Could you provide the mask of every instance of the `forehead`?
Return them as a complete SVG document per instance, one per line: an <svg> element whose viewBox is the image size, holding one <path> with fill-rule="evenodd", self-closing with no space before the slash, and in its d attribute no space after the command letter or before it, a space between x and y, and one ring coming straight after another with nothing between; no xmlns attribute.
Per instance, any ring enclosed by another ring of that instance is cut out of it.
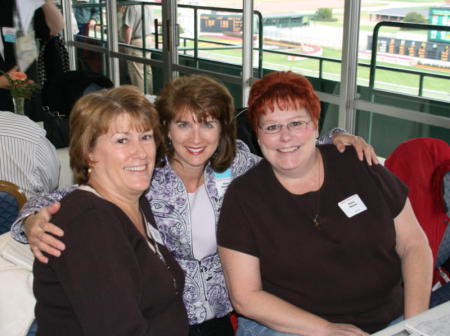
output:
<svg viewBox="0 0 450 336"><path fill-rule="evenodd" d="M309 119L310 115L307 110L303 107L297 108L290 108L282 109L276 105L273 110L273 111L269 109L265 108L265 113L261 115L260 121L264 123L274 121L281 121L296 118Z"/></svg>
<svg viewBox="0 0 450 336"><path fill-rule="evenodd" d="M200 122L205 121L211 119L215 119L212 115L207 113L208 112L203 112L195 111L187 107L186 107L177 112L174 119L176 121L185 121Z"/></svg>
<svg viewBox="0 0 450 336"><path fill-rule="evenodd" d="M109 123L107 133L116 133L133 131L142 132L146 131L151 130L150 125L145 125L139 118L134 118L128 113L125 112L120 114L115 117L113 117Z"/></svg>

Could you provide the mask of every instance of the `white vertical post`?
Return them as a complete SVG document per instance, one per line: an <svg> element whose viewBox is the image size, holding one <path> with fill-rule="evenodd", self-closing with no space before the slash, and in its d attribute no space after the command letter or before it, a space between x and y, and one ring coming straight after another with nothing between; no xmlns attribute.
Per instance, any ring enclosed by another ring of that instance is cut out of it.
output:
<svg viewBox="0 0 450 336"><path fill-rule="evenodd" d="M344 128L351 133L355 133L355 127L356 111L355 104L357 88L358 41L359 37L360 11L361 0L346 0L345 2L342 52L341 77L339 112L339 126Z"/></svg>
<svg viewBox="0 0 450 336"><path fill-rule="evenodd" d="M243 0L243 40L242 63L242 105L243 107L247 106L248 98L251 84L251 80L253 76L253 8L254 4L253 0Z"/></svg>
<svg viewBox="0 0 450 336"><path fill-rule="evenodd" d="M163 31L163 60L165 69L163 70L164 76L164 84L170 81L174 78L178 76L177 72L173 70L173 64L178 64L178 34L177 11L177 0L166 0L162 2L162 17L163 23L162 27Z"/></svg>
<svg viewBox="0 0 450 336"><path fill-rule="evenodd" d="M117 0L107 0L106 3L106 12L108 25L107 36L107 50L108 48L107 54L109 67L108 68L108 75L115 87L120 86L120 78L119 59L110 55L110 51L114 52L118 52L118 35L117 12Z"/></svg>
<svg viewBox="0 0 450 336"><path fill-rule="evenodd" d="M62 7L64 15L65 20L64 35L64 40L68 50L69 58L69 65L71 70L76 70L76 51L74 46L69 46L68 42L73 42L73 35L72 22L73 24L72 17L72 12L73 12L71 4L71 0L62 0Z"/></svg>

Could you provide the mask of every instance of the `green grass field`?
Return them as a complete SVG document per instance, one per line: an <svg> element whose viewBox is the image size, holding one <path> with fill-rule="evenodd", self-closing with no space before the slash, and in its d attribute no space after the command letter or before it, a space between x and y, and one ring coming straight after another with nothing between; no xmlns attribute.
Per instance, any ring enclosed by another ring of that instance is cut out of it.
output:
<svg viewBox="0 0 450 336"><path fill-rule="evenodd" d="M302 73L308 76L319 77L319 60L304 58L297 60L289 60L287 55L282 55L269 52L265 52L263 58L263 68L282 70L291 70ZM418 94L419 83L420 77L417 75L385 70L377 70L375 76L377 88L397 91L415 95ZM424 80L424 85L425 95L432 95L437 98L449 100L447 88L450 86L450 71L438 70L432 70L416 67L406 66L380 62L376 64L400 69L413 70L425 73L449 75L449 79L428 78ZM201 55L206 58L210 58L232 63L240 64L242 56L241 49L233 49L229 50L216 50L200 51ZM323 66L323 78L325 78L339 81L341 69L340 63L328 61L324 61ZM370 71L368 67L358 66L358 84L364 86L368 85ZM323 48L323 57L341 59L341 52L339 49L327 48ZM199 47L209 47L214 46L214 43L202 43ZM207 37L211 42L220 40L224 43L223 39ZM368 60L360 60L360 63L370 64ZM191 46L194 44L187 44Z"/></svg>

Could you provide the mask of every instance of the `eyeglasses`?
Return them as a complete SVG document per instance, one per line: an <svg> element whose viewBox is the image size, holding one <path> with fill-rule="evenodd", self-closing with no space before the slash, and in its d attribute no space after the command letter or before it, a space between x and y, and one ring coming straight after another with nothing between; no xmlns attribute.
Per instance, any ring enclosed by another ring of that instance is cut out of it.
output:
<svg viewBox="0 0 450 336"><path fill-rule="evenodd" d="M266 134L276 134L280 132L285 125L289 131L293 133L301 133L305 131L308 127L312 120L307 121L293 120L284 125L285 124L268 124L261 126L259 126L263 133Z"/></svg>

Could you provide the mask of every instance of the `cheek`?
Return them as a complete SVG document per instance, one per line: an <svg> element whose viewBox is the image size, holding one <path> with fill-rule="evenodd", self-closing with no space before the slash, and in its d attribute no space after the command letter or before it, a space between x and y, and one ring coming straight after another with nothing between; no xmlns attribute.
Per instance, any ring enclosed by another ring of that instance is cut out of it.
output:
<svg viewBox="0 0 450 336"><path fill-rule="evenodd" d="M220 129L219 129L214 132L213 133L211 137L211 142L213 142L218 144L220 142L221 134L221 133Z"/></svg>
<svg viewBox="0 0 450 336"><path fill-rule="evenodd" d="M173 145L175 145L182 142L183 140L183 133L179 131L173 131L168 133L168 138L169 138Z"/></svg>
<svg viewBox="0 0 450 336"><path fill-rule="evenodd" d="M262 147L270 149L270 148L275 146L278 142L276 137L272 137L258 136L258 137L257 141L261 148Z"/></svg>
<svg viewBox="0 0 450 336"><path fill-rule="evenodd" d="M154 158L156 156L156 152L157 150L155 142L154 141L151 145L150 143L147 149L147 153L150 157Z"/></svg>

